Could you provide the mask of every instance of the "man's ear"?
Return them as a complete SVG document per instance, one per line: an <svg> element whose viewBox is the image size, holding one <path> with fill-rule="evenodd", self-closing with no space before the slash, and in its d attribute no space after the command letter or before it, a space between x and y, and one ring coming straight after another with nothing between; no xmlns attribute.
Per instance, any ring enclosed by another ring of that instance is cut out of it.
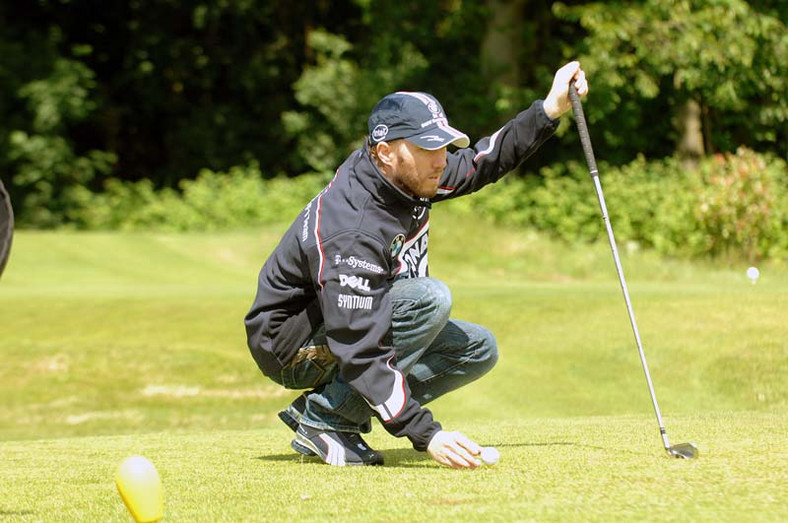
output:
<svg viewBox="0 0 788 523"><path fill-rule="evenodd" d="M378 159L380 163L388 167L392 167L394 162L394 150L391 144L387 142L380 142L375 146Z"/></svg>

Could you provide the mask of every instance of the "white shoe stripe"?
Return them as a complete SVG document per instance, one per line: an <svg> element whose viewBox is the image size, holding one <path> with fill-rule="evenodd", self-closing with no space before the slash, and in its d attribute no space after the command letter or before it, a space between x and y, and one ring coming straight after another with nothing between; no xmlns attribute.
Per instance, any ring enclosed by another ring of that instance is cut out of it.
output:
<svg viewBox="0 0 788 523"><path fill-rule="evenodd" d="M328 448L328 450L325 461L330 465L341 466L346 466L345 457L345 450L343 446L325 434L320 433L319 438L325 442Z"/></svg>

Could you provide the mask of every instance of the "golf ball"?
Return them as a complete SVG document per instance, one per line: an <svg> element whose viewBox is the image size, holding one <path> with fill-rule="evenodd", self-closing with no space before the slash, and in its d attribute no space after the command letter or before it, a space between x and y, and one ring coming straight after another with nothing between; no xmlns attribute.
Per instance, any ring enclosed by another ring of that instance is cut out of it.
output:
<svg viewBox="0 0 788 523"><path fill-rule="evenodd" d="M480 456L483 462L488 465L492 465L497 463L500 457L499 453L497 449L493 447L483 447Z"/></svg>
<svg viewBox="0 0 788 523"><path fill-rule="evenodd" d="M749 267L747 270L747 277L749 278L754 282L757 280L760 274L758 269L755 267Z"/></svg>

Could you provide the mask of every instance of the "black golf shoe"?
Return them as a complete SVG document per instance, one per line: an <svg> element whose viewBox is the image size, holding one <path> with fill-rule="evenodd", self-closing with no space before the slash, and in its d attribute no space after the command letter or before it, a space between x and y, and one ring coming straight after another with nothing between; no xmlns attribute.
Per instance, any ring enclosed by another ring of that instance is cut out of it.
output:
<svg viewBox="0 0 788 523"><path fill-rule="evenodd" d="M291 404L290 406L298 412L298 420L290 414L287 409L279 412L278 416L293 432L297 431L300 421L300 417L304 413L306 406L306 393L303 393L296 398ZM314 455L316 454L304 446L302 449L296 449L301 453L307 455Z"/></svg>
<svg viewBox="0 0 788 523"><path fill-rule="evenodd" d="M316 429L303 425L299 425L296 434L296 438L292 440L291 446L295 451L307 455L317 455L327 464L336 466L355 465L383 465L384 459L381 453L370 448L358 433L326 431Z"/></svg>
<svg viewBox="0 0 788 523"><path fill-rule="evenodd" d="M306 393L303 393L296 398L290 405L289 407L295 410L298 414L298 418L293 417L287 409L279 412L278 416L293 432L297 431L300 422L300 418L303 414L306 408Z"/></svg>

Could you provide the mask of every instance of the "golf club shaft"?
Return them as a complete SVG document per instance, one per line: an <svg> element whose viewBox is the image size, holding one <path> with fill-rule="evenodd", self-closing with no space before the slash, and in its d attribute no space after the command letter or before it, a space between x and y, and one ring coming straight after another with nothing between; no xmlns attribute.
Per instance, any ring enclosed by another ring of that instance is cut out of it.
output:
<svg viewBox="0 0 788 523"><path fill-rule="evenodd" d="M3 273L9 256L13 238L14 224L14 216L9 194L0 179L0 277Z"/></svg>
<svg viewBox="0 0 788 523"><path fill-rule="evenodd" d="M599 202L615 264L637 346L641 362L645 375L655 413L659 426L662 439L666 450L670 447L645 356L628 290L618 252L604 197L592 146L580 99L573 81L570 85L569 93L583 149Z"/></svg>

